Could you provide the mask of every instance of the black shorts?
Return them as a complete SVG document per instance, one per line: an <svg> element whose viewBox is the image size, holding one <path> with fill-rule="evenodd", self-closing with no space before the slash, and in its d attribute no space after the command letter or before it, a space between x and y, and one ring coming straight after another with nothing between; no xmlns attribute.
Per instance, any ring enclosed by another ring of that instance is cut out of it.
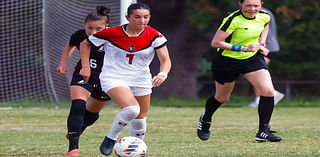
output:
<svg viewBox="0 0 320 157"><path fill-rule="evenodd" d="M91 94L90 96L100 101L108 101L112 99L102 90L102 89L100 84L96 84L92 83L93 82L89 80L87 83L85 82L82 76L74 75L73 74L72 80L70 84L70 86L77 85L75 86L80 86L84 88L90 92L91 92Z"/></svg>
<svg viewBox="0 0 320 157"><path fill-rule="evenodd" d="M264 56L260 53L256 53L255 55L247 59L245 59L241 60L223 56L219 54L215 56L212 63L212 67L213 79L218 82L218 83L223 84L227 82L233 82L238 78L240 74L244 74L262 69L268 69L268 65L266 63L264 59Z"/></svg>

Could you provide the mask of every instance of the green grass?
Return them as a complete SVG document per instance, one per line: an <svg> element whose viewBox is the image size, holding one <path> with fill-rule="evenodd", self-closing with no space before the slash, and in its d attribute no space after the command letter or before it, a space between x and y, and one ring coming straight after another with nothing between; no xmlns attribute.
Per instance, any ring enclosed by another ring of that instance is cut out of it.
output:
<svg viewBox="0 0 320 157"><path fill-rule="evenodd" d="M9 108L7 107L16 108L28 108L32 107L43 108L68 108L70 104L70 102L68 101L54 102L34 100L21 100L23 101L7 102L0 102L0 108L2 107ZM188 99L170 98L166 99L154 97L152 99L151 105L153 106L168 107L179 107L177 108L184 107L203 107L206 100L206 98L192 99ZM312 96L314 97L295 97L291 99L284 99L276 106L279 107L320 107L320 98L318 97ZM223 104L223 107L246 107L253 99L253 97L249 97L232 95L229 102ZM111 101L111 106L116 106L112 103Z"/></svg>
<svg viewBox="0 0 320 157"><path fill-rule="evenodd" d="M276 143L267 142L263 143L254 142L254 138L257 126L257 110L255 109L240 107L224 107L219 109L216 113L213 120L212 136L209 141L202 141L197 138L196 131L199 115L205 110L201 107L195 107L196 105L203 104L203 100L190 100L191 105L187 103L188 101L171 99L160 101L166 106L172 103L183 104L190 107L163 107L154 100L152 104L157 104L151 107L148 117L148 130L145 140L148 147L148 157L211 157L215 156L228 157L245 157L268 156L281 157L285 156L320 157L320 107L279 107L282 106L288 106L285 101L278 105L275 109L271 123L272 129L278 131L278 135L282 137L283 141ZM0 110L0 157L15 156L27 156L34 157L39 156L43 157L50 156L64 156L68 146L68 142L65 138L66 128L66 121L69 110L68 107L59 106L57 107L19 107L7 110ZM112 105L107 107L102 111L100 119L91 127L87 129L81 137L80 146L80 156L86 157L91 156L102 156L99 151L100 144L107 133L114 117L121 109ZM128 129L125 129L121 136L128 136ZM51 105L45 104L39 106L49 106Z"/></svg>

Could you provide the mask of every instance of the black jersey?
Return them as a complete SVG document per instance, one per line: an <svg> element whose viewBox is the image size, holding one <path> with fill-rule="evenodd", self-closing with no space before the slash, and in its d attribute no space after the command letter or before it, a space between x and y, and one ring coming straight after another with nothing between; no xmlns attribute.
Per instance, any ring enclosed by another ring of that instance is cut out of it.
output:
<svg viewBox="0 0 320 157"><path fill-rule="evenodd" d="M93 84L100 84L99 77L100 72L101 74L101 69L103 64L104 52L102 49L98 49L94 47L91 47L90 54L90 59L91 77L90 75L89 81L92 81ZM84 40L88 38L88 37L84 29L83 29L76 31L71 37L69 43L70 46L76 46L79 51L80 49L80 43ZM81 62L81 60L79 60L76 66L73 74L74 76L78 76L80 75L79 73L82 67Z"/></svg>

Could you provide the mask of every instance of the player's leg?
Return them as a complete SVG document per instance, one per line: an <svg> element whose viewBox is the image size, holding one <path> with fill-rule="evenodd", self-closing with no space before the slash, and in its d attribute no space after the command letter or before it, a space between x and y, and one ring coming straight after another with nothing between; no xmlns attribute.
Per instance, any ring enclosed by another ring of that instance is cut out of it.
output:
<svg viewBox="0 0 320 157"><path fill-rule="evenodd" d="M210 130L212 117L214 113L221 105L223 103L228 101L235 84L235 82L233 82L221 84L217 82L215 82L216 87L215 96L211 96L211 97L207 99L205 106L205 114L202 114L199 119L199 125L198 123L197 133L198 137L202 140L208 140L210 136Z"/></svg>
<svg viewBox="0 0 320 157"><path fill-rule="evenodd" d="M102 89L100 85L94 85L94 87L90 97L89 98L86 107L86 111L84 117L84 123L82 131L84 131L86 128L87 127L93 124L99 117L99 112L101 111L111 98L104 92L103 93Z"/></svg>
<svg viewBox="0 0 320 157"><path fill-rule="evenodd" d="M140 106L140 112L138 116L131 122L130 129L130 136L134 136L139 138L143 140L145 136L147 127L146 121L147 113L149 109L150 105L151 94L151 89L145 88L136 88L131 90L134 92L135 97L138 102Z"/></svg>
<svg viewBox="0 0 320 157"><path fill-rule="evenodd" d="M82 132L89 126L93 124L99 117L99 113L104 107L108 102L109 101L104 101L98 100L90 96L87 102L86 109L84 117L84 124L82 130Z"/></svg>
<svg viewBox="0 0 320 157"><path fill-rule="evenodd" d="M116 116L113 122L110 130L108 134L105 138L100 147L100 150L102 154L106 155L110 155L112 152L113 147L118 137L121 132L127 125L129 123L135 118L139 115L140 109L139 104L128 87L120 86L118 86L113 88L108 91L108 94L115 103L122 109L120 113Z"/></svg>
<svg viewBox="0 0 320 157"><path fill-rule="evenodd" d="M258 108L259 103L260 99L260 95L256 89L254 87L255 98L253 102L248 105L249 107L254 108ZM281 100L284 98L284 94L280 92L275 90L274 95L274 105L275 105ZM269 65L269 64L271 60L270 58L267 58L273 55L270 55L273 53L269 53L268 56L268 57L264 57L264 60L267 65Z"/></svg>
<svg viewBox="0 0 320 157"><path fill-rule="evenodd" d="M86 89L80 86L75 85L71 85L73 86L70 86L70 94L72 102L72 103L68 117L67 123L69 140L69 151L67 152L71 152L73 150L78 149L79 138L82 131L82 126L83 126L85 110L86 106L86 102L90 94L90 92Z"/></svg>
<svg viewBox="0 0 320 157"><path fill-rule="evenodd" d="M271 133L269 128L269 124L272 114L274 107L274 89L269 71L265 69L261 69L256 71L255 71L244 74L244 76L254 87L260 95L260 99L258 108L259 120L259 129L258 133L260 134L261 132L265 133L266 131L266 135L262 135L262 140L276 141L280 141L281 139L280 137L276 136Z"/></svg>

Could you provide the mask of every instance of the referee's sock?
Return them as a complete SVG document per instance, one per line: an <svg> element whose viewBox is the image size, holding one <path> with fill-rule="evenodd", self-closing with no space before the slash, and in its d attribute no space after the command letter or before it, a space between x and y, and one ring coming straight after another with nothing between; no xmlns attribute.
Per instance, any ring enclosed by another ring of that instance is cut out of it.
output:
<svg viewBox="0 0 320 157"><path fill-rule="evenodd" d="M272 96L273 97L260 96L259 107L258 105L259 122L259 130L263 130L266 123L267 126L268 125L270 121L274 107L274 97Z"/></svg>
<svg viewBox="0 0 320 157"><path fill-rule="evenodd" d="M208 98L205 105L205 113L203 117L203 121L206 122L211 122L212 117L214 112L220 107L222 103L218 102L214 97L215 96L212 96Z"/></svg>
<svg viewBox="0 0 320 157"><path fill-rule="evenodd" d="M72 100L72 104L70 110L70 111L67 122L68 131L69 139L69 151L76 149L78 149L78 147L79 137L82 131L82 126L83 128L85 110L86 106L86 102L85 101L80 99L75 99L77 100Z"/></svg>

